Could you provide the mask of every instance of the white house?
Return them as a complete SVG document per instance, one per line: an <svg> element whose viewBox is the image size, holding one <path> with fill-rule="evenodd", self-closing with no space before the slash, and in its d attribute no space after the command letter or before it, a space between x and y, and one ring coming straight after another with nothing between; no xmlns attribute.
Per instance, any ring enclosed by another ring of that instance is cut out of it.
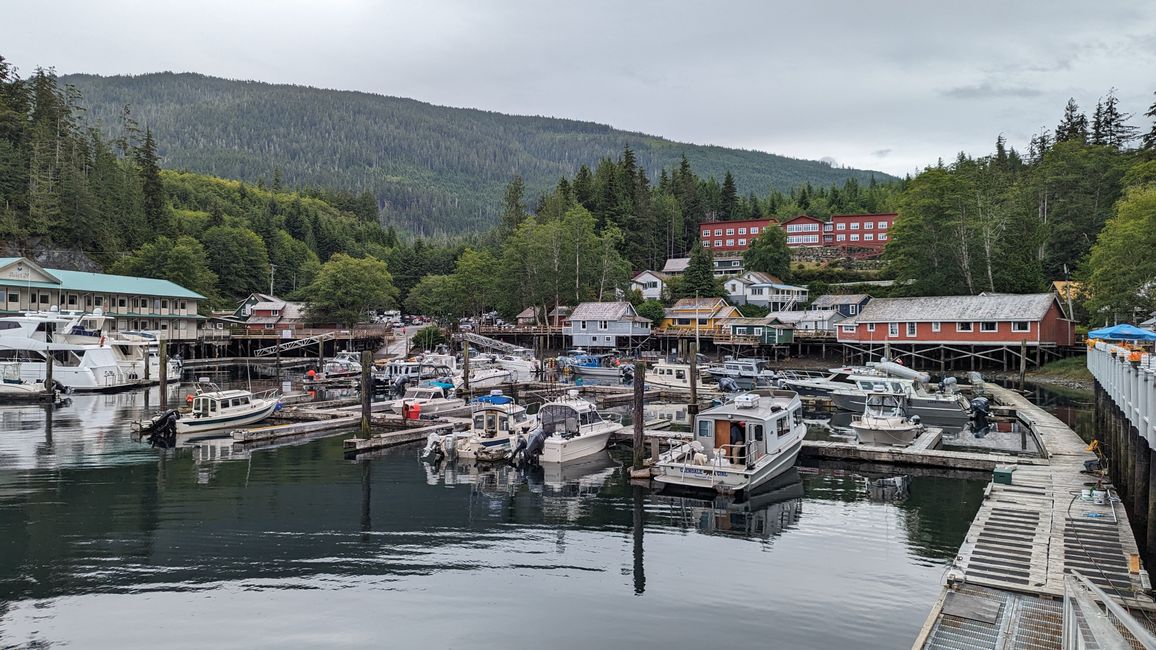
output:
<svg viewBox="0 0 1156 650"><path fill-rule="evenodd" d="M751 271L726 280L724 286L732 303L739 304L751 304L761 306L773 312L789 311L806 302L808 297L808 288L785 284L777 277L762 272Z"/></svg>
<svg viewBox="0 0 1156 650"><path fill-rule="evenodd" d="M636 289L640 291L644 299L651 300L657 300L661 299L669 276L664 273L649 270L645 270L636 275L631 281L631 288Z"/></svg>
<svg viewBox="0 0 1156 650"><path fill-rule="evenodd" d="M651 321L638 315L633 306L627 302L586 302L577 306L570 315L569 320L562 328L563 335L570 336L573 346L588 348L608 348L629 347L635 342L650 336L652 325Z"/></svg>
<svg viewBox="0 0 1156 650"><path fill-rule="evenodd" d="M767 319L776 319L784 324L794 326L795 337L818 334L835 334L836 325L845 318L837 311L832 309L826 310L817 310L813 309L804 311L773 311L767 314Z"/></svg>

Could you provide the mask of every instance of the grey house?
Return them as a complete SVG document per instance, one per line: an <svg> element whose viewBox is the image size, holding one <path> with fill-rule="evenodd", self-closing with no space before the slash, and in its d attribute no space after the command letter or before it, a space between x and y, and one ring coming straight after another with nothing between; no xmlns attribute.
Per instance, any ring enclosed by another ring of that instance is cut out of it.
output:
<svg viewBox="0 0 1156 650"><path fill-rule="evenodd" d="M571 337L571 346L586 348L625 348L650 336L652 324L650 320L640 317L629 302L586 302L577 306L570 315L569 320L563 327L563 335Z"/></svg>
<svg viewBox="0 0 1156 650"><path fill-rule="evenodd" d="M834 310L845 318L858 315L871 299L870 295L863 294L837 295L831 294L825 294L815 299L811 306L812 310Z"/></svg>

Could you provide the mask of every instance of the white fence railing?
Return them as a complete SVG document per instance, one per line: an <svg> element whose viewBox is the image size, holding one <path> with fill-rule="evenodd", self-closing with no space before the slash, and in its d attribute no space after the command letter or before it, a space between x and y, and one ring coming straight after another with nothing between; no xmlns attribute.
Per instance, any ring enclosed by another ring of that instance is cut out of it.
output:
<svg viewBox="0 0 1156 650"><path fill-rule="evenodd" d="M1146 353L1141 353L1105 342L1097 342L1093 347L1089 347L1087 358L1087 367L1101 387L1120 409L1128 420L1151 445L1156 446L1156 356Z"/></svg>

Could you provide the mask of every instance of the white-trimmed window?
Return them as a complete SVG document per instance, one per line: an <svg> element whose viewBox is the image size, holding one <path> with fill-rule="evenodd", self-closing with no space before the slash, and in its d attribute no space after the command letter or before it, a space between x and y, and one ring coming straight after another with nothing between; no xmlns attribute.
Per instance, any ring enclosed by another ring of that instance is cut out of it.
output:
<svg viewBox="0 0 1156 650"><path fill-rule="evenodd" d="M856 329L856 325L841 325L842 332L847 333L854 333Z"/></svg>
<svg viewBox="0 0 1156 650"><path fill-rule="evenodd" d="M717 237L722 235L722 229L715 229L714 231L714 235Z"/></svg>
<svg viewBox="0 0 1156 650"><path fill-rule="evenodd" d="M711 242L708 240L703 240L702 244L704 248L705 247L709 247L708 248L711 246Z"/></svg>
<svg viewBox="0 0 1156 650"><path fill-rule="evenodd" d="M852 222L850 225L850 229L853 230L859 230L860 226L859 222Z"/></svg>
<svg viewBox="0 0 1156 650"><path fill-rule="evenodd" d="M886 221L878 221L877 224L878 229L887 229L888 227L888 222Z"/></svg>
<svg viewBox="0 0 1156 650"><path fill-rule="evenodd" d="M931 332L937 333L941 331L941 322L937 321L931 322Z"/></svg>
<svg viewBox="0 0 1156 650"><path fill-rule="evenodd" d="M730 247L734 246L734 239L728 239L726 240L726 244L729 248Z"/></svg>
<svg viewBox="0 0 1156 650"><path fill-rule="evenodd" d="M577 321L578 329L584 331L586 330L586 321Z"/></svg>
<svg viewBox="0 0 1156 650"><path fill-rule="evenodd" d="M756 226L752 226L750 229L750 234L754 235L758 233L760 228Z"/></svg>
<svg viewBox="0 0 1156 650"><path fill-rule="evenodd" d="M863 226L864 230L869 230L873 229L873 222L865 222Z"/></svg>
<svg viewBox="0 0 1156 650"><path fill-rule="evenodd" d="M1012 332L1031 332L1031 325L1030 321L1013 321L1012 326Z"/></svg>
<svg viewBox="0 0 1156 650"><path fill-rule="evenodd" d="M720 247L723 245L723 241L721 240L715 240L714 242L714 246L716 247Z"/></svg>
<svg viewBox="0 0 1156 650"><path fill-rule="evenodd" d="M917 334L917 323L913 322L906 322L906 337L915 337Z"/></svg>
<svg viewBox="0 0 1156 650"><path fill-rule="evenodd" d="M899 337L899 323L891 322L888 326L888 333L890 337Z"/></svg>
<svg viewBox="0 0 1156 650"><path fill-rule="evenodd" d="M989 333L998 331L998 323L994 321L985 321L980 323L980 331Z"/></svg>
<svg viewBox="0 0 1156 650"><path fill-rule="evenodd" d="M872 233L865 233L863 237L864 241L872 241L874 238L874 234Z"/></svg>
<svg viewBox="0 0 1156 650"><path fill-rule="evenodd" d="M608 329L608 322L604 320L603 321L599 321L599 329L604 331Z"/></svg>
<svg viewBox="0 0 1156 650"><path fill-rule="evenodd" d="M858 309L859 305L855 304L850 304L849 307L849 315L855 315L858 313Z"/></svg>
<svg viewBox="0 0 1156 650"><path fill-rule="evenodd" d="M867 322L866 327L867 332L875 332L875 323L868 323Z"/></svg>
<svg viewBox="0 0 1156 650"><path fill-rule="evenodd" d="M841 222L836 225L836 229L839 230L846 230L846 224Z"/></svg>
<svg viewBox="0 0 1156 650"><path fill-rule="evenodd" d="M745 227L742 227L738 228L738 234L741 235L745 235L746 233L746 229Z"/></svg>
<svg viewBox="0 0 1156 650"><path fill-rule="evenodd" d="M859 235L858 233L854 233L850 235L850 240L853 241L859 241Z"/></svg>
<svg viewBox="0 0 1156 650"><path fill-rule="evenodd" d="M956 322L956 332L973 332L973 322Z"/></svg>
<svg viewBox="0 0 1156 650"><path fill-rule="evenodd" d="M703 230L702 235L704 237L709 237L711 234L711 232L708 228L707 230Z"/></svg>
<svg viewBox="0 0 1156 650"><path fill-rule="evenodd" d="M747 239L741 237L738 241L738 245L741 246L746 246L747 244Z"/></svg>
<svg viewBox="0 0 1156 650"><path fill-rule="evenodd" d="M888 238L887 234L885 233L880 233L878 236L878 240L883 241L887 240Z"/></svg>
<svg viewBox="0 0 1156 650"><path fill-rule="evenodd" d="M733 228L727 228L726 231L726 235L731 236L735 234L735 232Z"/></svg>
<svg viewBox="0 0 1156 650"><path fill-rule="evenodd" d="M836 235L836 240L839 241L844 241L846 237L847 236L843 234L840 234Z"/></svg>

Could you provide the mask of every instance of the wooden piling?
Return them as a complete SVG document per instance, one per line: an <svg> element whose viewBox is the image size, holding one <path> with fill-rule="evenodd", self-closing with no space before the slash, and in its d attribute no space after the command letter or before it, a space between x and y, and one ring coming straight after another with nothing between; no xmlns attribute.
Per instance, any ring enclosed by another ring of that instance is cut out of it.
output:
<svg viewBox="0 0 1156 650"><path fill-rule="evenodd" d="M158 345L159 377L160 409L164 412L168 407L168 401L167 397L168 389L168 382L167 371L168 355L167 340L162 338ZM146 357L146 367L149 365L147 355Z"/></svg>
<svg viewBox="0 0 1156 650"><path fill-rule="evenodd" d="M645 371L645 363L640 359L634 362L633 395L633 468L637 471L643 470L644 465L644 421L645 417L644 410Z"/></svg>
<svg viewBox="0 0 1156 650"><path fill-rule="evenodd" d="M468 342L464 338L462 341L463 367L463 390L468 395L470 388L470 347Z"/></svg>
<svg viewBox="0 0 1156 650"><path fill-rule="evenodd" d="M51 351L46 351L45 356L46 363L45 366L45 374L44 387L46 391L52 391L54 383L53 375L54 359Z"/></svg>
<svg viewBox="0 0 1156 650"><path fill-rule="evenodd" d="M372 413L372 399L373 393L371 369L373 360L371 351L366 350L361 352L361 399L362 415L360 423L360 429L363 434L368 434L370 429L370 420Z"/></svg>
<svg viewBox="0 0 1156 650"><path fill-rule="evenodd" d="M1025 384L1025 380L1027 365L1027 343L1026 339L1022 339L1020 349L1019 380L1019 386L1022 390Z"/></svg>

